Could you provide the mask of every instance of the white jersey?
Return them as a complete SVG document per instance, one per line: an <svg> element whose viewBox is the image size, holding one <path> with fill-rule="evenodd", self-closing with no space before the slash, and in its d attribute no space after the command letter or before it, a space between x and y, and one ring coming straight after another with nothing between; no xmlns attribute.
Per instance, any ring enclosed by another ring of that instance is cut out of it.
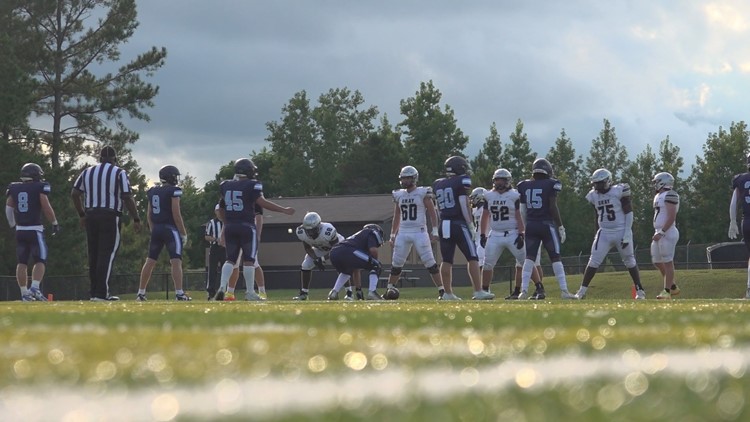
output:
<svg viewBox="0 0 750 422"><path fill-rule="evenodd" d="M518 222L516 218L516 210L519 208L520 194L516 189L510 189L502 193L495 190L488 190L485 194L486 205L485 203L486 212L489 212L489 226L491 230L490 235L494 232L504 232L518 229Z"/></svg>
<svg viewBox="0 0 750 422"><path fill-rule="evenodd" d="M474 228L477 233L480 233L481 225L481 218L483 214L484 209L482 206L478 206L480 207L472 208L472 213Z"/></svg>
<svg viewBox="0 0 750 422"><path fill-rule="evenodd" d="M676 207L675 213L679 211L679 196L676 191L670 189L666 191L660 192L655 195L653 203L654 212L653 226L656 231L662 229L667 218L666 212L665 211L667 203L674 204ZM674 223L670 229L675 227Z"/></svg>
<svg viewBox="0 0 750 422"><path fill-rule="evenodd" d="M318 236L314 239L309 237L301 224L296 230L296 232L298 239L314 248L318 249L325 252L330 251L333 245L344 240L344 237L338 233L333 225L323 221L320 225L320 230Z"/></svg>
<svg viewBox="0 0 750 422"><path fill-rule="evenodd" d="M426 215L426 208L424 204L424 199L427 198L431 199L433 195L431 187L422 187L420 186L409 192L405 189L394 190L392 194L394 202L398 207L401 213L401 219L399 227L399 232L426 232L427 228Z"/></svg>
<svg viewBox="0 0 750 422"><path fill-rule="evenodd" d="M625 228L625 214L622 207L622 198L628 198L631 194L629 184L624 183L612 185L606 193L602 193L593 189L586 194L586 200L593 205L597 213L597 220L599 228L604 231L613 232L622 232Z"/></svg>

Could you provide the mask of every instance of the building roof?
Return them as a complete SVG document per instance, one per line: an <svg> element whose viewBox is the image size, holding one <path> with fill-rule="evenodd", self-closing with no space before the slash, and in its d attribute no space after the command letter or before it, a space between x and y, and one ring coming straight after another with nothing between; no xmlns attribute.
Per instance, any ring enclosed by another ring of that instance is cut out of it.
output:
<svg viewBox="0 0 750 422"><path fill-rule="evenodd" d="M280 213L268 211L264 213L264 226L275 225L299 225L306 212L314 211L320 214L322 221L336 223L378 223L390 221L393 216L394 203L391 194L375 194L373 195L350 195L267 198L271 201L286 207L293 207L296 211L294 215L290 216Z"/></svg>

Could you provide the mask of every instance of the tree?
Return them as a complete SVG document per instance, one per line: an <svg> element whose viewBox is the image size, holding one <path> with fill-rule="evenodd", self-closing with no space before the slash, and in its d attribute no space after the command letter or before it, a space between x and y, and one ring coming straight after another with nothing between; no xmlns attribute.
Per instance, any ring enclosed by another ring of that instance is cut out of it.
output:
<svg viewBox="0 0 750 422"><path fill-rule="evenodd" d="M501 163L503 167L509 170L513 176L514 180L523 180L530 176L532 162L536 159L537 154L532 152L527 134L523 132L524 125L522 121L518 118L514 131L509 136L509 142L505 147L502 156Z"/></svg>
<svg viewBox="0 0 750 422"><path fill-rule="evenodd" d="M443 172L443 164L448 157L454 155L461 155L469 140L458 127L453 110L447 104L442 111L440 105L442 94L434 87L433 82L420 83L420 87L415 96L400 101L400 110L405 119L396 126L402 130L409 163L419 169L422 181L431 181L439 177Z"/></svg>
<svg viewBox="0 0 750 422"><path fill-rule="evenodd" d="M615 128L611 126L608 120L604 118L604 127L600 132L599 136L592 140L592 145L589 154L586 159L584 169L587 175L591 175L597 168L606 168L611 172L616 180L619 180L622 173L629 163L627 150L618 140L615 132Z"/></svg>
<svg viewBox="0 0 750 422"><path fill-rule="evenodd" d="M720 127L718 132L710 134L703 148L703 155L697 157L686 187L682 192L687 191L690 207L681 207L680 213L684 213L683 220L689 221L689 225L680 226L681 237L697 242L713 242L725 240L728 226L728 209L731 192L731 180L735 174L744 171L745 157L750 148L749 134L745 122L732 123L728 131ZM675 187L680 193L680 187Z"/></svg>
<svg viewBox="0 0 750 422"><path fill-rule="evenodd" d="M115 71L96 75L98 71L120 61L119 45L127 42L138 26L135 0L66 0L35 2L16 0L16 10L35 36L43 40L42 54L35 70L37 86L33 111L39 116L50 116L53 129L35 129L47 146L53 168L58 168L63 159L78 156L90 142L111 144L122 152L124 146L138 140L138 134L126 128L123 117L150 120L144 109L153 106L153 99L158 93L158 88L141 80L142 75L150 76L165 63L166 49L155 47L121 66ZM94 22L92 16L103 16Z"/></svg>
<svg viewBox="0 0 750 422"><path fill-rule="evenodd" d="M493 183L491 180L495 170L502 167L501 159L502 155L502 146L495 122L493 122L490 128L490 135L486 138L482 148L476 157L470 162L473 173L472 178L474 185L479 186L489 186Z"/></svg>

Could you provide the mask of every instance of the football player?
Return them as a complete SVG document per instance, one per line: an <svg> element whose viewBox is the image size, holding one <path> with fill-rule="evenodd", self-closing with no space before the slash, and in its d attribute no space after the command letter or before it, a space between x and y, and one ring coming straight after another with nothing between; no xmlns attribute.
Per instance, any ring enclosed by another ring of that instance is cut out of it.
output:
<svg viewBox="0 0 750 422"><path fill-rule="evenodd" d="M17 267L16 265L16 277L21 293L21 300L25 302L34 301L47 301L46 297L42 294L40 285L45 273L48 252L43 233L44 229L41 218L42 213L52 225L52 236L58 233L60 229L55 214L48 197L51 190L49 183L43 180L44 173L39 165L32 163L27 163L21 167L20 178L21 182L14 182L9 185L6 192L6 218L11 229L15 229ZM27 286L27 266L30 256L33 260L31 290Z"/></svg>
<svg viewBox="0 0 750 422"><path fill-rule="evenodd" d="M661 273L664 284L664 290L657 295L657 299L670 299L680 293L680 288L674 283L674 254L676 245L679 239L679 232L675 224L677 214L679 210L679 194L673 190L674 178L670 173L661 172L656 174L652 180L653 187L656 193L653 202L654 212L653 225L655 232L652 237L651 248L651 255L653 264Z"/></svg>
<svg viewBox="0 0 750 422"><path fill-rule="evenodd" d="M494 273L494 268L503 251L507 249L516 258L516 278L517 292L508 296L505 300L516 300L520 294L521 270L525 257L524 240L525 227L520 210L520 195L517 190L512 187L512 176L509 170L500 168L493 173L493 189L484 193L484 209L480 223L480 243L485 250L486 255L482 275L482 288L488 292ZM538 274L535 266L532 276L538 289L543 289L539 281Z"/></svg>
<svg viewBox="0 0 750 422"><path fill-rule="evenodd" d="M258 243L257 230L255 222L255 204L265 209L290 215L294 214L295 210L290 207L283 207L263 197L262 183L256 179L257 168L251 160L246 158L241 158L234 162L235 178L221 183L220 188L221 194L219 214L220 218L224 223L223 238L226 245L227 259L222 268L220 286L215 297L217 301L225 292L234 296L234 291L228 290L228 283L235 264L242 258L243 271L247 286L246 298L258 300L252 288L255 282L255 273L254 266L256 259Z"/></svg>
<svg viewBox="0 0 750 422"><path fill-rule="evenodd" d="M742 213L743 217L742 224L742 228L743 240L748 251L750 251L750 154L746 158L746 164L747 172L735 175L732 181L733 192L731 197L729 215L730 213L730 223L728 233L729 239L736 239L740 231L737 225L737 205L739 201L742 205ZM748 260L747 283L747 287L745 299L750 299L750 260Z"/></svg>
<svg viewBox="0 0 750 422"><path fill-rule="evenodd" d="M562 189L562 183L553 177L553 167L546 158L537 158L532 165L532 178L520 182L517 187L520 194L521 208L526 227L525 238L526 257L523 264L521 293L518 299L543 299L545 295L544 290L537 291L534 296L529 297L527 290L537 256L540 243L544 246L550 259L552 268L559 285L562 299L573 299L574 295L568 291L567 282L560 254L560 245L565 242L566 235L557 204L557 195Z"/></svg>
<svg viewBox="0 0 750 422"><path fill-rule="evenodd" d="M333 288L328 295L328 300L338 300L339 292L350 279L355 271L359 269L369 270L369 287L366 300L384 300L377 292L378 279L382 271L382 266L378 258L378 249L383 243L384 232L378 224L366 224L363 229L333 246L330 253L331 262L339 273Z"/></svg>
<svg viewBox="0 0 750 422"><path fill-rule="evenodd" d="M175 299L179 301L188 301L192 299L183 291L182 251L187 242L187 234L181 212L180 199L183 191L178 187L180 172L174 165L165 165L159 171L160 185L152 187L147 191L148 203L147 219L150 230L149 252L141 271L139 287L135 301L146 302L146 289L160 253L165 246L170 257L171 273L175 288Z"/></svg>
<svg viewBox="0 0 750 422"><path fill-rule="evenodd" d="M472 209L472 214L474 229L476 233L480 233L481 221L485 209L484 205L486 204L485 197L486 189L482 187L478 187L473 189L469 197ZM477 250L478 262L480 269L484 267L485 259L485 249L481 242L479 236L475 241L475 245Z"/></svg>
<svg viewBox="0 0 750 422"><path fill-rule="evenodd" d="M394 289L400 277L407 258L412 248L416 249L422 263L424 265L438 290L438 298L442 297L445 292L439 268L433 254L431 242L438 239L438 217L433 201L433 195L431 187L417 186L419 173L414 166L405 166L400 170L399 177L401 188L393 191L394 209L390 241L393 246L392 263L387 289ZM427 215L429 217L432 230L430 236L427 226Z"/></svg>
<svg viewBox="0 0 750 422"><path fill-rule="evenodd" d="M575 299L583 299L589 286L597 271L611 249L616 248L629 272L636 290L635 299L642 300L646 298L640 279L639 272L634 253L632 228L633 218L630 187L627 183L613 184L611 171L601 168L594 171L590 179L593 187L586 195L586 200L593 205L598 229L591 247L591 254L583 276L582 284L575 296Z"/></svg>
<svg viewBox="0 0 750 422"><path fill-rule="evenodd" d="M325 262L329 257L331 249L337 244L345 239L336 229L331 223L322 222L320 215L315 212L308 212L303 219L303 223L296 230L296 234L298 238L302 243L305 250L306 254L301 265L301 287L299 295L292 299L303 301L308 299L310 285L312 278L312 272L313 268L317 268L321 271L325 269ZM357 300L364 300L364 295L358 282L359 275L359 271L354 271L352 277L357 285ZM347 282L346 300L353 300L351 284Z"/></svg>
<svg viewBox="0 0 750 422"><path fill-rule="evenodd" d="M467 191L471 187L470 168L468 161L462 156L451 156L445 161L444 166L447 177L438 179L433 184L433 189L439 209L440 223L439 231L442 260L440 268L445 290L442 300L461 300L452 291L452 276L453 262L456 246L468 260L467 267L474 293L472 298L476 300L487 300L494 299L494 294L487 292L482 289L476 248L475 243L477 236L474 226Z"/></svg>

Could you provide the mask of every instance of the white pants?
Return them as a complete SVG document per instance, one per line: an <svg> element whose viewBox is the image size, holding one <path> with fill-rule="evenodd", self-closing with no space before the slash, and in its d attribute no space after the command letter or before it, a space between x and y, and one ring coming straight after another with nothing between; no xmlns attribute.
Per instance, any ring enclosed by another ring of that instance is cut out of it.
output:
<svg viewBox="0 0 750 422"><path fill-rule="evenodd" d="M653 263L663 263L672 262L674 259L674 254L677 243L679 239L679 231L674 225L669 229L668 229L663 237L658 241L652 241L650 250Z"/></svg>
<svg viewBox="0 0 750 422"><path fill-rule="evenodd" d="M518 235L518 230L510 230L499 232L491 231L486 243L484 264L483 267L488 270L494 267L505 249L509 250L511 254L515 257L517 266L522 266L525 259L525 248L518 249L514 243Z"/></svg>
<svg viewBox="0 0 750 422"><path fill-rule="evenodd" d="M623 231L606 231L599 229L592 244L590 258L588 262L588 266L594 268L599 268L609 252L612 248L616 248L620 255L624 263L627 268L632 268L636 266L636 261L634 255L634 251L632 242L623 250L622 245Z"/></svg>
<svg viewBox="0 0 750 422"><path fill-rule="evenodd" d="M312 257L308 254L306 254L302 263L301 264L301 270L311 270L315 268L314 260L317 258L324 258L329 252L324 251L317 248L313 248L314 253L315 257Z"/></svg>
<svg viewBox="0 0 750 422"><path fill-rule="evenodd" d="M429 234L426 232L403 232L399 231L394 241L392 260L392 267L400 268L403 267L411 250L412 246L416 249L422 263L426 268L433 267L436 263L432 248Z"/></svg>

